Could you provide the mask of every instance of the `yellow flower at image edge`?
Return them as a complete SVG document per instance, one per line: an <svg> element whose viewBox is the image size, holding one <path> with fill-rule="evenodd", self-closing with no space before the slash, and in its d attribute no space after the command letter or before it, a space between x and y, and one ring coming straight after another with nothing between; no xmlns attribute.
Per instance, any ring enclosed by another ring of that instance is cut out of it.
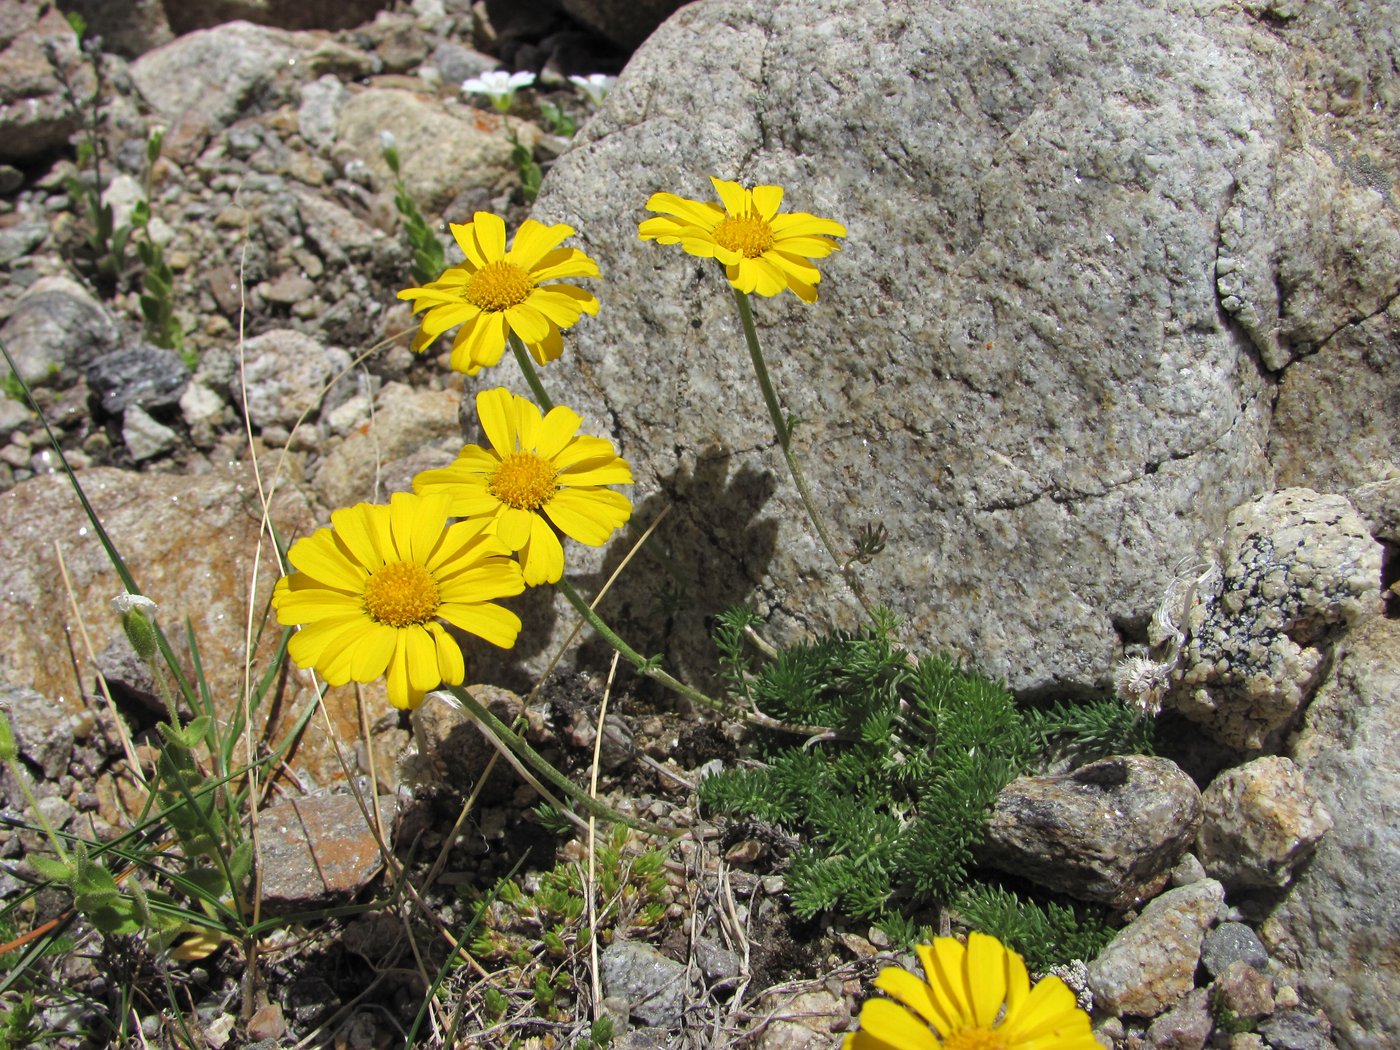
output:
<svg viewBox="0 0 1400 1050"><path fill-rule="evenodd" d="M508 550L479 523L447 524L449 499L396 492L388 506L363 503L333 512L331 525L295 542L287 557L297 571L279 580L272 598L279 624L302 627L289 641L289 654L301 668L314 668L329 685L373 681L385 675L390 703L400 708L418 707L426 693L444 684L461 685L466 674L462 650L439 620L507 649L513 645L522 624L517 615L492 602L524 591L521 571Z"/></svg>
<svg viewBox="0 0 1400 1050"><path fill-rule="evenodd" d="M582 313L596 315L600 302L588 292L569 283L542 286L542 282L563 278L598 277L598 265L582 251L558 246L576 231L566 224L547 226L529 218L523 222L507 251L505 223L499 216L477 211L469 224L450 224L450 230L466 258L461 266L449 268L436 280L424 286L399 291L398 298L412 301L414 314L425 312L411 349L422 353L442 332L461 325L451 347L451 368L469 375L500 362L510 330L515 332L541 366L561 356L563 348L561 329L575 325Z"/></svg>
<svg viewBox="0 0 1400 1050"><path fill-rule="evenodd" d="M1004 947L997 939L974 931L965 946L954 938L936 938L932 944L916 947L927 979L899 968L885 968L876 979L875 986L892 997L868 999L860 1012L860 1030L847 1036L842 1050L1099 1050L1086 1013L1077 1007L1074 993L1056 976L1045 977L1032 988L1021 955Z"/></svg>
<svg viewBox="0 0 1400 1050"><path fill-rule="evenodd" d="M479 392L475 402L490 448L466 445L450 467L422 472L414 480L415 492L449 496L451 514L468 519L485 519L499 539L519 556L527 585L558 582L563 572L563 550L554 529L585 545L600 546L630 518L631 504L625 496L601 486L632 483L631 470L606 439L576 435L582 417L561 405L542 416L536 405L502 388Z"/></svg>
<svg viewBox="0 0 1400 1050"><path fill-rule="evenodd" d="M785 190L778 186L760 185L749 191L737 183L710 178L724 207L663 192L651 195L646 208L661 215L641 222L638 236L664 244L678 244L691 255L716 259L724 265L727 278L739 291L773 297L788 288L805 302L815 302L821 272L808 260L823 258L840 248L831 238L847 236L845 227L836 221L800 212L779 213Z"/></svg>

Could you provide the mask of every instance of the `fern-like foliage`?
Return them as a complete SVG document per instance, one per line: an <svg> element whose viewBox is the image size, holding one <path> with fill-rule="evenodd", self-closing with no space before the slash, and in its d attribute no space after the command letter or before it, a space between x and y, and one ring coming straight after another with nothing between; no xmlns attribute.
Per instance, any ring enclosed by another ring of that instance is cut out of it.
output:
<svg viewBox="0 0 1400 1050"><path fill-rule="evenodd" d="M1105 699L1076 704L1057 701L1049 708L1026 712L1027 722L1042 750L1066 753L1078 763L1086 763L1114 754L1154 754L1155 721L1120 701Z"/></svg>
<svg viewBox="0 0 1400 1050"><path fill-rule="evenodd" d="M799 743L775 733L760 740L761 767L728 770L702 780L698 798L707 811L781 824L802 839L785 879L793 908L803 919L831 910L906 932L913 927L909 913L935 905L955 908L974 926L1017 946L1033 967L1095 955L1109 928L1099 919L1053 903L1043 907L977 881L971 869L991 808L1000 790L1052 748L1094 756L1115 751L1148 749L1151 727L1138 727L1122 704L1058 705L1043 711L1023 711L1004 687L944 657L913 658L893 644L894 621L885 616L869 631L833 634L808 644L794 646L755 666L745 636L759 623L752 612L737 609L718 618L716 637L725 678L736 697L785 722L831 728L834 738Z"/></svg>
<svg viewBox="0 0 1400 1050"><path fill-rule="evenodd" d="M891 641L893 623L886 621L865 632L834 634L812 643L793 647L755 669L748 664L743 643L743 629L753 623L750 613L733 613L720 618L719 644L731 686L763 711L785 721L830 727L842 737L801 747L775 737L767 742L764 768L727 771L702 781L699 800L709 810L777 822L801 831L806 846L794 857L786 879L796 912L805 918L835 907L854 917L882 921L905 905L945 902L963 885L991 805L1000 789L1027 763L1035 739L1006 689L943 658L912 660Z"/></svg>
<svg viewBox="0 0 1400 1050"><path fill-rule="evenodd" d="M1051 902L1041 905L994 884L970 885L958 898L953 909L968 926L992 935L1022 954L1029 970L1042 973L1052 965L1075 959L1093 960L1112 938L1114 932L1101 913L1087 908L1077 908Z"/></svg>

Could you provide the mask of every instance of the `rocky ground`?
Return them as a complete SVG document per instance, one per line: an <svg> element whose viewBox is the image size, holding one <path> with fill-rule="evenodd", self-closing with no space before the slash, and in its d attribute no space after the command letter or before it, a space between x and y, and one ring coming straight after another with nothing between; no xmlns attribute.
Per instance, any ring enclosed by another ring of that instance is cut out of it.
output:
<svg viewBox="0 0 1400 1050"><path fill-rule="evenodd" d="M286 536L317 527L334 508L404 489L415 472L448 461L462 443L462 382L438 355L411 354L412 317L394 293L409 284L409 253L380 136L393 133L407 191L429 218L495 211L513 226L530 212L508 135L546 168L572 148L549 107L584 125L595 112L566 75L616 71L671 5L606 5L415 3L263 25L195 16L176 26L155 2L133 3L125 20L87 11L106 43L83 50L56 8L1 0L0 335L66 458L168 626L192 618L216 695L239 693L245 622L271 580L257 493ZM172 999L204 1045L402 1046L416 1022L415 1045L580 1046L598 1016L612 1019L617 1046L832 1047L849 1028L874 974L899 956L881 930L828 916L799 922L783 895L792 842L786 829L709 821L694 802L697 780L748 752L745 732L607 675L607 655L593 643L546 679L544 642L513 660L473 653L479 697L526 725L525 738L580 784L592 773L600 701L610 702L599 758L601 798L680 834L676 841L602 829L592 855L579 829L554 827L531 810L539 800L460 713L433 702L413 721L389 711L376 691L331 698L265 796L259 858L265 914L323 916L278 928L259 944L250 984L247 953L230 946L178 963L132 937L98 939L80 926L40 1018L47 1032L112 1030L92 1018L125 1000L148 1045L184 1045ZM1066 972L1111 1048L1321 1050L1332 1045L1332 1013L1346 1019L1337 1045L1361 1047L1387 1031L1365 994L1329 998L1316 989L1356 981L1358 958L1340 934L1363 899L1346 857L1369 841L1356 804L1394 779L1395 757L1371 740L1394 739L1395 621L1382 615L1383 543L1397 543L1393 476L1347 499L1294 488L1267 495L1232 515L1220 540L1220 570L1187 602L1173 661L1165 757L1128 756L1018 780L999 798L982 863L1114 910L1124 930L1100 956ZM41 418L17 397L0 398L0 542L6 566L0 694L49 821L101 840L130 825L133 793L115 713L132 726L136 759L150 762L157 692L105 608L118 585L66 485ZM178 348L143 323L141 265L133 251L105 270L76 184L95 172L74 150L86 135L65 91L84 101L101 84L95 115L106 201L119 228L148 200L150 237L171 269ZM24 857L40 845L12 776L6 776L0 895L18 899L33 874ZM540 73L506 118L458 84L500 64ZM265 720L276 741L308 703L309 687L290 673ZM48 891L9 916L11 937L66 914L67 898ZM589 953L573 905L601 885L606 943ZM491 905L485 926L467 930L482 889L514 872L523 894ZM1333 950L1310 953L1300 929L1334 933ZM419 1018L427 987L443 972L442 1006ZM460 936L472 956L449 967L445 946ZM372 833L361 803L377 799L383 836ZM94 1045L102 1037L52 1037L51 1045ZM159 158L147 163L154 129L164 130ZM93 684L98 670L112 691L110 707Z"/></svg>

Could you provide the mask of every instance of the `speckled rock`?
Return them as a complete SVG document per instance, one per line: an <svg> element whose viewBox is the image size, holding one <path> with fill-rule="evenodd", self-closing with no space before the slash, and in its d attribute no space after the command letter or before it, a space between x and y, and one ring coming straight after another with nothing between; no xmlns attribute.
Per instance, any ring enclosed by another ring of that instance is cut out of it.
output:
<svg viewBox="0 0 1400 1050"><path fill-rule="evenodd" d="M242 466L210 471L197 477L90 468L80 474L84 489L140 587L159 605L157 619L166 629L188 675L191 666L183 640L183 623L188 616L196 635L211 694L221 703L237 704L243 687L249 593L262 520L250 469ZM0 558L9 567L0 597L0 664L9 683L35 690L65 712L85 709L75 687L73 662L52 657L68 651L73 626L68 595L55 558L54 543L60 544L77 605L97 655L125 635L109 601L124 590L64 477L44 476L27 480L0 494ZM342 777L331 743L355 738L359 732L354 693L333 690L326 699L334 728L328 734L322 719L311 721L292 760L308 780L324 782ZM304 534L317 524L305 494L285 483L272 500L271 519L284 537ZM300 675L289 674L277 722L268 730L274 737L292 721L312 692L299 690ZM261 609L276 577L275 563L264 538L254 608ZM264 631L252 665L261 672L276 649L278 631ZM91 688L93 665L78 651L84 687Z"/></svg>
<svg viewBox="0 0 1400 1050"><path fill-rule="evenodd" d="M616 940L602 951L600 959L600 974L604 995L625 998L631 1017L641 1024L666 1029L680 1028L686 985L686 966L664 955L650 944L638 941Z"/></svg>
<svg viewBox="0 0 1400 1050"><path fill-rule="evenodd" d="M384 500L391 491L409 491L414 474L450 463L464 443L459 416L459 396L452 391L416 389L401 383L388 383L376 394L373 426L354 429L331 447L314 474L313 486L322 503L329 508L349 506L362 501Z"/></svg>
<svg viewBox="0 0 1400 1050"><path fill-rule="evenodd" d="M1400 973L1393 963L1400 940L1400 824L1400 621L1378 617L1350 634L1332 672L1310 707L1291 754L1309 783L1336 823L1260 931L1283 981L1296 985L1306 1005L1325 1009L1338 1047L1361 1050L1400 1044Z"/></svg>
<svg viewBox="0 0 1400 1050"><path fill-rule="evenodd" d="M270 806L259 814L258 861L263 909L267 914L284 915L350 899L383 869L383 857L377 839L364 815L374 816L373 799L364 799L363 806L351 793L288 799ZM386 837L392 827L398 801L392 795L378 799Z"/></svg>
<svg viewBox="0 0 1400 1050"><path fill-rule="evenodd" d="M443 101L426 94L392 88L372 88L354 94L339 107L333 156L342 164L361 162L382 186L392 186L393 176L382 157L381 133L387 131L395 136L405 185L426 215L443 212L459 194L469 190L495 190L508 178L517 178L510 160L511 148L502 116L452 101ZM538 128L514 118L509 126L527 147L539 139ZM469 216L459 216L452 221L470 221Z"/></svg>
<svg viewBox="0 0 1400 1050"><path fill-rule="evenodd" d="M1379 311L1362 316L1339 327L1315 353L1291 364L1284 374L1276 403L1270 449L1281 486L1302 486L1336 492L1382 479L1400 469L1400 428L1393 424L1400 415L1400 370L1393 367L1400 340L1400 299L1398 295ZM1377 209L1379 214L1396 213L1394 207Z"/></svg>
<svg viewBox="0 0 1400 1050"><path fill-rule="evenodd" d="M1000 792L988 823L986 840L977 849L978 861L1079 899L1106 903L1123 909L1163 888L1169 871L1191 844L1200 822L1201 795L1192 780L1168 759L1135 755L1103 759L1064 775L1020 777Z"/></svg>
<svg viewBox="0 0 1400 1050"><path fill-rule="evenodd" d="M1209 1007L1209 991L1200 987L1189 992L1181 1002L1155 1019L1146 1031L1146 1045L1153 1050L1202 1050L1215 1026Z"/></svg>
<svg viewBox="0 0 1400 1050"><path fill-rule="evenodd" d="M760 1007L763 1023L755 1045L757 1050L826 1050L837 1043L850 1020L849 1008L843 1000L823 989L765 996Z"/></svg>
<svg viewBox="0 0 1400 1050"><path fill-rule="evenodd" d="M274 329L246 341L243 353L247 413L254 426L260 428L278 425L289 428L304 418L314 427L323 400L332 381L350 369L350 354L341 348L327 347L305 334L290 329Z"/></svg>
<svg viewBox="0 0 1400 1050"><path fill-rule="evenodd" d="M679 664L713 659L704 619L748 596L779 642L831 624L854 626L860 612L806 522L759 397L729 289L712 264L636 238L645 200L660 189L709 200L708 174L786 186L785 207L840 219L850 230L840 253L824 261L820 301L807 308L790 296L755 304L760 334L785 410L801 419L796 448L839 547L850 550L864 525L883 523L892 535L888 550L860 572L871 597L898 612L908 642L953 651L1017 689L1104 688L1124 647L1120 627L1148 620L1174 565L1220 531L1227 510L1271 486L1264 445L1269 398L1254 355L1222 317L1214 281L1218 218L1228 206L1239 168L1280 139L1279 44L1239 10L1167 2L927 4L913 0L858 5L847 0L713 0L680 9L636 53L613 92L549 175L534 214L573 225L608 276L602 313L570 330L565 359L543 377L554 399L610 424L649 499L633 520L640 528L666 502L675 508L651 542L692 588L663 645ZM662 648L648 594L623 579L610 601L638 646Z"/></svg>
<svg viewBox="0 0 1400 1050"><path fill-rule="evenodd" d="M1193 989L1204 934L1216 920L1224 898L1224 889L1216 880L1206 880L1168 891L1147 904L1140 916L1118 933L1089 968L1089 981L1096 1009L1112 1014L1152 1017L1171 1007Z"/></svg>
<svg viewBox="0 0 1400 1050"><path fill-rule="evenodd" d="M1358 486L1349 493L1349 498L1375 538L1392 543L1400 543L1400 468L1396 468L1387 478Z"/></svg>
<svg viewBox="0 0 1400 1050"><path fill-rule="evenodd" d="M1266 756L1221 773L1202 793L1203 817L1195 849L1210 875L1231 888L1287 885L1294 867L1310 856L1319 841L1333 825L1330 813L1315 798L1304 777L1293 762L1283 756Z"/></svg>
<svg viewBox="0 0 1400 1050"><path fill-rule="evenodd" d="M1202 964L1211 977L1219 976L1234 962L1244 962L1261 971L1268 966L1268 954L1254 930L1248 925L1235 921L1227 921L1219 924L1206 935L1202 951Z"/></svg>
<svg viewBox="0 0 1400 1050"><path fill-rule="evenodd" d="M1217 1012L1227 1010L1235 1017L1243 1021L1255 1021L1272 1013L1274 1008L1273 984L1268 975L1243 960L1237 960L1229 965L1210 985L1211 1005Z"/></svg>
<svg viewBox="0 0 1400 1050"><path fill-rule="evenodd" d="M83 286L66 276L47 276L39 279L19 297L0 330L0 338L14 360L21 376L32 386L53 384L65 366L83 369L96 358L112 349L118 338L117 328L103 305Z"/></svg>
<svg viewBox="0 0 1400 1050"><path fill-rule="evenodd" d="M176 432L153 418L138 405L132 404L125 409L122 418L122 441L133 461L139 463L155 458L172 450L179 440Z"/></svg>
<svg viewBox="0 0 1400 1050"><path fill-rule="evenodd" d="M1261 749L1277 742L1316 688L1339 630L1380 614L1381 548L1345 497L1287 488L1232 511L1224 544L1224 570L1187 616L1190 636L1184 650L1180 684L1169 699L1184 716L1205 726L1218 741L1243 751Z"/></svg>
<svg viewBox="0 0 1400 1050"><path fill-rule="evenodd" d="M78 49L77 38L59 10L55 6L10 2L0 18L0 162L28 162L66 146L70 134L78 128L78 119L64 98L49 55L50 51L67 70L79 92L90 92L95 81Z"/></svg>

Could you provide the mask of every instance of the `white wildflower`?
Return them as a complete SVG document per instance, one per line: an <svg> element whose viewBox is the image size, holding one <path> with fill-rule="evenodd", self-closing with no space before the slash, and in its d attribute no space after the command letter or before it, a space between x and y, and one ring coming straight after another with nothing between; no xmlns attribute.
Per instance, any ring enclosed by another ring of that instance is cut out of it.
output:
<svg viewBox="0 0 1400 1050"><path fill-rule="evenodd" d="M134 610L139 609L144 613L148 615L156 610L157 604L152 600L142 595L136 594L124 593L114 597L111 601L112 606L119 614L124 616Z"/></svg>
<svg viewBox="0 0 1400 1050"><path fill-rule="evenodd" d="M524 72L509 73L502 70L495 70L482 73L479 77L469 78L462 83L461 90L465 93L473 93L486 95L498 109L504 110L508 108L517 90L533 85L536 79L534 73Z"/></svg>
<svg viewBox="0 0 1400 1050"><path fill-rule="evenodd" d="M1159 664L1145 657L1130 657L1119 664L1114 673L1115 693L1128 705L1139 708L1150 717L1154 717L1160 712L1163 699L1171 683L1170 677L1175 661Z"/></svg>
<svg viewBox="0 0 1400 1050"><path fill-rule="evenodd" d="M567 79L584 94L595 108L602 105L603 100L615 84L618 77L596 73L586 76L572 75Z"/></svg>

